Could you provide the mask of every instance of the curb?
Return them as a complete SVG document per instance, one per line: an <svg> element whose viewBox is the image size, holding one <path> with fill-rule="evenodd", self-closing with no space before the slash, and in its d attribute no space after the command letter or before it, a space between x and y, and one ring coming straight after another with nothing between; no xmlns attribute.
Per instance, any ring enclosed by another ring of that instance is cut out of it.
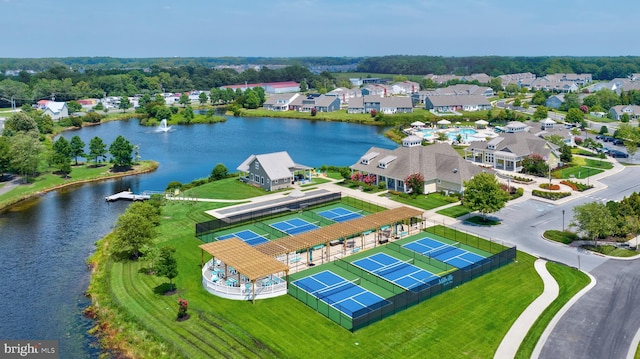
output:
<svg viewBox="0 0 640 359"><path fill-rule="evenodd" d="M538 359L543 348L551 333L559 321L574 304L583 296L597 284L597 280L590 274L586 272L580 271L585 274L591 278L591 283L584 288L570 299L554 316L549 324L545 329L541 335L532 353L531 359ZM636 348L632 346L631 348Z"/></svg>

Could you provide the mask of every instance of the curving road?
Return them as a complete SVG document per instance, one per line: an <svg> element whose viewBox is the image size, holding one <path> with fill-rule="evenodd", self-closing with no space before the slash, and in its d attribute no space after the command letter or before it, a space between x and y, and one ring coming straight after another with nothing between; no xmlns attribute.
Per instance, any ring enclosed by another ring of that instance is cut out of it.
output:
<svg viewBox="0 0 640 359"><path fill-rule="evenodd" d="M582 297L564 314L555 327L541 351L540 358L599 358L626 358L635 334L640 328L640 311L635 310L635 300L640 297L640 260L620 260L610 259L573 248L541 239L541 234L548 229L567 227L573 216L572 207L589 202L598 201L619 200L635 191L640 193L640 168L628 167L618 174L599 180L607 187L594 192L588 191L582 196L560 205L554 205L531 199L509 206L494 215L502 220L502 225L493 227L480 227L459 223L454 227L517 246L521 250L537 256L579 268L592 274L597 280L596 286Z"/></svg>

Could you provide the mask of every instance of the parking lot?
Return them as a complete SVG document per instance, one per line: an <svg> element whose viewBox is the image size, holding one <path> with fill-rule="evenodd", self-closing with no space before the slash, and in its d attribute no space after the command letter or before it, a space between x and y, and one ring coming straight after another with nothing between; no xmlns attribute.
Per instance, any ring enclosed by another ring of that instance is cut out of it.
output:
<svg viewBox="0 0 640 359"><path fill-rule="evenodd" d="M627 150L622 141L612 138L614 137L608 136L599 135L595 137L596 142L600 143L603 147L602 148L607 155L607 156L616 158L620 163L640 164L640 150L633 155L629 155Z"/></svg>

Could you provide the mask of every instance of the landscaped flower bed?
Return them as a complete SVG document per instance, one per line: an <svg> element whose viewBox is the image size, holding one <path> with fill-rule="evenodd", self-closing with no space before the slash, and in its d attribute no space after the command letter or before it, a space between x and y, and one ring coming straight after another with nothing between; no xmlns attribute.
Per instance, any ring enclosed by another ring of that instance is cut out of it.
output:
<svg viewBox="0 0 640 359"><path fill-rule="evenodd" d="M531 195L535 196L548 199L555 200L570 196L572 192L550 192L538 190L533 190Z"/></svg>
<svg viewBox="0 0 640 359"><path fill-rule="evenodd" d="M522 183L529 183L534 182L534 180L530 178L517 176L512 176L511 179L512 181Z"/></svg>
<svg viewBox="0 0 640 359"><path fill-rule="evenodd" d="M583 192L584 191L590 189L594 187L593 185L586 185L581 183L568 180L564 180L560 182L560 183L570 187L575 191Z"/></svg>
<svg viewBox="0 0 640 359"><path fill-rule="evenodd" d="M539 188L550 190L559 190L560 188L560 186L556 184L543 183L539 185L541 187Z"/></svg>

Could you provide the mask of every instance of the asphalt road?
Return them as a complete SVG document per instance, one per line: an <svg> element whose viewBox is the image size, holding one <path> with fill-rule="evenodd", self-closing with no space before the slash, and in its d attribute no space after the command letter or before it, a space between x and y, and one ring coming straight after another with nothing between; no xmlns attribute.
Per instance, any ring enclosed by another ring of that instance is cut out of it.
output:
<svg viewBox="0 0 640 359"><path fill-rule="evenodd" d="M540 257L577 267L592 274L597 280L596 286L579 299L559 321L543 347L540 358L548 359L565 358L625 358L634 336L640 327L640 311L636 310L636 301L640 296L640 260L620 260L610 259L545 240L541 236L546 229L562 229L564 209L564 225L568 226L573 216L572 207L594 201L605 202L611 200L618 201L634 192L640 192L640 167L627 167L621 173L600 180L608 187L594 192L585 192L584 196L560 205L554 205L532 199L506 207L494 215L502 221L501 225L493 227L478 227L460 223L454 226L460 229L480 234L485 237L515 245L521 250Z"/></svg>
<svg viewBox="0 0 640 359"><path fill-rule="evenodd" d="M574 358L578 359L626 358L633 338L640 325L640 314L637 309L637 299L640 294L640 261L609 260L591 272L597 280L597 285L583 296L580 300L567 311L552 331L540 354L540 359Z"/></svg>

